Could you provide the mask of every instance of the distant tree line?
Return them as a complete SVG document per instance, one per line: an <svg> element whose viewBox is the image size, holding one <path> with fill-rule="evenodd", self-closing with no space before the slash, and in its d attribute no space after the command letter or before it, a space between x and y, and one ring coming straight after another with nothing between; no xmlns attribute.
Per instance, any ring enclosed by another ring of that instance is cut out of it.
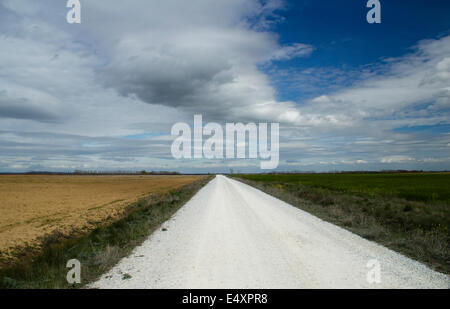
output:
<svg viewBox="0 0 450 309"><path fill-rule="evenodd" d="M326 172L306 171L275 171L267 173L259 173L261 174L274 175L278 175L301 174L380 174L387 173L385 174L392 173L424 173L424 171L422 170L383 170L379 171L330 171ZM449 172L446 170L443 170L439 171L426 171L426 173L441 172ZM253 173L242 173L238 172L237 174L255 174ZM230 174L233 174L233 170L231 168L230 170Z"/></svg>
<svg viewBox="0 0 450 309"><path fill-rule="evenodd" d="M72 172L60 172L38 171L31 171L24 174L31 175L180 175L180 172L162 171L153 171L147 172L146 170L136 171L126 171L122 170L114 171L109 171L87 170L75 170Z"/></svg>
<svg viewBox="0 0 450 309"><path fill-rule="evenodd" d="M177 175L181 174L179 172L161 171L153 171L147 172L146 170L136 171L124 171L120 170L116 171L106 171L108 172L102 171L89 171L75 170L72 174L79 175Z"/></svg>

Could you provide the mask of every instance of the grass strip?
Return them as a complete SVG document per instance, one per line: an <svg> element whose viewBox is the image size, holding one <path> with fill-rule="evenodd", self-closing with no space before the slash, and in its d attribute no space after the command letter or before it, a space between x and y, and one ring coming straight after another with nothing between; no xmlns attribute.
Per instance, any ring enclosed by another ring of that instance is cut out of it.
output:
<svg viewBox="0 0 450 309"><path fill-rule="evenodd" d="M156 229L167 220L197 192L213 178L206 177L182 187L157 196L151 196L143 198L127 207L125 216L112 224L104 226L100 226L86 235L70 238L62 237L56 233L47 236L42 242L42 250L38 256L26 257L19 263L0 270L0 288L27 289L47 289L80 288L97 279L120 261L124 257L128 256L134 248L142 243ZM66 276L69 269L65 267L68 260L75 259L81 261L81 284L71 285L67 283Z"/></svg>

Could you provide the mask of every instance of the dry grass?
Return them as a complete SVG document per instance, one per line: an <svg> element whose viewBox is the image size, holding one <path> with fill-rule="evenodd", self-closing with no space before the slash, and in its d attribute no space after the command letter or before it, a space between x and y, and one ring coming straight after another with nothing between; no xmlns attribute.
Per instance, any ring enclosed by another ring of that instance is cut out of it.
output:
<svg viewBox="0 0 450 309"><path fill-rule="evenodd" d="M0 261L13 260L20 248L40 247L40 240L46 235L57 232L67 236L76 233L86 233L102 223L109 223L119 219L124 212L126 206L145 196L162 193L175 189L199 179L197 176L56 176L14 175L16 176L0 176Z"/></svg>

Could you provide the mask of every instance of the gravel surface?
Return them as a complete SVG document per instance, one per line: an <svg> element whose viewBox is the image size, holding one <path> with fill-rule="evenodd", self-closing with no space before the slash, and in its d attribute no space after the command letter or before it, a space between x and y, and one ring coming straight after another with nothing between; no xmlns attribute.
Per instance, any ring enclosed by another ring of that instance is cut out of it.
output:
<svg viewBox="0 0 450 309"><path fill-rule="evenodd" d="M223 176L218 176L201 190L166 223L128 257L124 259L98 281L90 285L91 288L449 288L450 281L448 276L431 270L422 264L320 219L247 185ZM369 283L366 276L371 269L366 264L375 258L380 264L380 283Z"/></svg>

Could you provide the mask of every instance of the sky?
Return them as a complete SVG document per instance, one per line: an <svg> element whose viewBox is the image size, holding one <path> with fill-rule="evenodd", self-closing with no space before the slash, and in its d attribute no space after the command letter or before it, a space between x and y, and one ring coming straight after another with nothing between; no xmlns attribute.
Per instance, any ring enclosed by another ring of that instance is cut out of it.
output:
<svg viewBox="0 0 450 309"><path fill-rule="evenodd" d="M176 160L171 156L172 126L179 122L193 123L194 114L202 114L204 122L275 122L280 124L280 161L277 171L319 171L414 169L419 170L450 170L450 1L381 1L381 24L368 24L366 0L319 1L201 0L129 1L81 0L81 24L70 24L65 20L68 9L64 0L0 0L0 172L99 170L165 170L185 172L261 172L259 160L242 159L228 160L184 159Z"/></svg>

